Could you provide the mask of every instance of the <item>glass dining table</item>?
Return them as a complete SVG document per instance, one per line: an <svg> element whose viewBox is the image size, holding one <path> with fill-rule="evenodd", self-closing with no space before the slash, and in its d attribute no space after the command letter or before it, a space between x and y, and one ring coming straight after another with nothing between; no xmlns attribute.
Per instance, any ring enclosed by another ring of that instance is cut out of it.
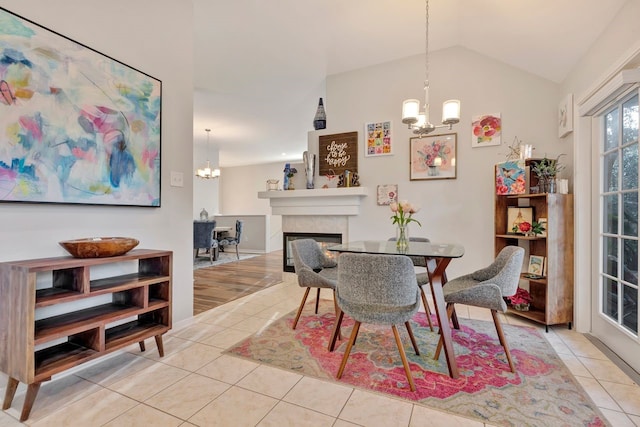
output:
<svg viewBox="0 0 640 427"><path fill-rule="evenodd" d="M452 259L463 257L465 247L455 244L418 242L410 241L406 250L399 251L396 247L396 241L356 241L328 247L328 251L341 252L377 254L402 255L417 257L424 257L430 281L430 285L439 326L443 339L443 347L445 351L445 356L450 376L455 379L459 377L459 372L455 358L450 327L443 292L443 286L446 282L446 269Z"/></svg>

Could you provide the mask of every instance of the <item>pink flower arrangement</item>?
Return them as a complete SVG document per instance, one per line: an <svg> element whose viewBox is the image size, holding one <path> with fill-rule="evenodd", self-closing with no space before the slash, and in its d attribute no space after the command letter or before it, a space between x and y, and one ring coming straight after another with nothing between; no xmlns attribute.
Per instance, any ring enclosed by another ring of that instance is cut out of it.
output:
<svg viewBox="0 0 640 427"><path fill-rule="evenodd" d="M513 306L520 305L526 305L530 303L532 299L528 291L522 288L518 287L516 293L512 296L506 297Z"/></svg>
<svg viewBox="0 0 640 427"><path fill-rule="evenodd" d="M398 203L394 202L390 203L390 208L394 215L390 217L393 221L393 224L397 224L400 226L404 226L411 222L416 222L420 226L421 226L420 222L413 218L412 217L413 214L418 212L420 208L411 204L405 200Z"/></svg>

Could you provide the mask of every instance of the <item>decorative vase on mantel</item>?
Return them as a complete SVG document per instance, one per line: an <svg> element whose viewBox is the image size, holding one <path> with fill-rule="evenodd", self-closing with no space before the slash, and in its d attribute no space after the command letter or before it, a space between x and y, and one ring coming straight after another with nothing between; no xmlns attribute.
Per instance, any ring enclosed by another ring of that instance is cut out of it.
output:
<svg viewBox="0 0 640 427"><path fill-rule="evenodd" d="M316 130L325 129L326 127L326 115L323 103L323 99L319 97L319 102L313 123L315 131Z"/></svg>
<svg viewBox="0 0 640 427"><path fill-rule="evenodd" d="M408 225L404 224L405 225L398 225L396 231L396 248L399 253L406 253L409 244Z"/></svg>

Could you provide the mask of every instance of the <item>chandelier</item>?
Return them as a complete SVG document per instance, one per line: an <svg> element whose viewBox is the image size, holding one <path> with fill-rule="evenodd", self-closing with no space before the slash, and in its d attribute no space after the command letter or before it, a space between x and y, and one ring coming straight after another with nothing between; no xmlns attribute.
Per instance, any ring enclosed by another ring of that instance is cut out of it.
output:
<svg viewBox="0 0 640 427"><path fill-rule="evenodd" d="M205 168L198 168L195 173L196 176L203 179L209 179L218 178L221 172L219 168L212 169L210 165L210 161L207 159ZM207 154L209 158L209 138L211 129L204 129L207 133Z"/></svg>
<svg viewBox="0 0 640 427"><path fill-rule="evenodd" d="M426 8L425 16L426 20L425 41L425 74L424 89L425 93L424 106L424 110L420 112L420 101L417 99L408 99L403 102L402 109L402 122L408 125L408 128L421 137L439 128L447 127L452 130L452 125L460 122L460 101L454 99L445 101L443 104L442 125L435 125L430 122L429 112L430 108L429 103L429 1L425 0Z"/></svg>

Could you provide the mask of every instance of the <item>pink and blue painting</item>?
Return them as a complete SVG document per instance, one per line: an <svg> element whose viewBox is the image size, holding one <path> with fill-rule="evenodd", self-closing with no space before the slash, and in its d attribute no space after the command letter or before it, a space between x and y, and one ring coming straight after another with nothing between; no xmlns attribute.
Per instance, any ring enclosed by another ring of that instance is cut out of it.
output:
<svg viewBox="0 0 640 427"><path fill-rule="evenodd" d="M161 102L161 81L0 7L0 202L56 203L160 207Z"/></svg>

